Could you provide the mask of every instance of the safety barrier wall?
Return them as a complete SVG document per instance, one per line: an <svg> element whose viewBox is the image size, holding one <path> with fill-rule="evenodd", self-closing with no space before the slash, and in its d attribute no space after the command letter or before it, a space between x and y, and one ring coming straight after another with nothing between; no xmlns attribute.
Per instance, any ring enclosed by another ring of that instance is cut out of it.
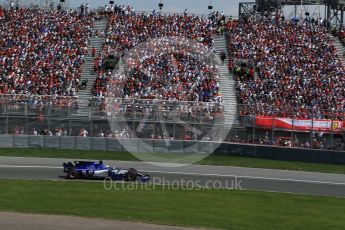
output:
<svg viewBox="0 0 345 230"><path fill-rule="evenodd" d="M177 152L182 153L188 149L188 153L208 153L219 145L219 143L213 142L180 141L171 141L170 139L168 145L166 140L133 139L135 138L127 139L101 138L93 137L63 136L48 136L18 135L0 135L0 148L53 148L60 149L83 150L97 150L108 151L131 152L143 152L148 153L152 152L167 153L171 152L172 153Z"/></svg>
<svg viewBox="0 0 345 230"><path fill-rule="evenodd" d="M215 149L214 154L251 157L258 158L287 161L310 162L337 164L345 164L345 152L337 151L318 150L282 147L276 147L260 145L225 143L214 142L180 141L174 141L170 140L167 145L167 140L132 139L96 138L67 136L69 137L61 136L62 137L53 136L41 136L19 135L0 135L0 148L51 148L77 150L97 150L123 152L148 153L156 152L163 153L210 153Z"/></svg>
<svg viewBox="0 0 345 230"><path fill-rule="evenodd" d="M251 157L265 159L285 161L306 162L315 163L338 164L345 164L345 152L341 151L318 150L312 149L297 148L281 147L277 147L261 145L237 144L225 143L220 145L216 152L217 154L238 156Z"/></svg>

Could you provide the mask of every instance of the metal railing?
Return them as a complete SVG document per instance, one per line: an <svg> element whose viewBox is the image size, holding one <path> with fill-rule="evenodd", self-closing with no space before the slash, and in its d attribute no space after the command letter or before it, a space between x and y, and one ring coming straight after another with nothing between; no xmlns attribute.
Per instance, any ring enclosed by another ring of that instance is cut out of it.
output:
<svg viewBox="0 0 345 230"><path fill-rule="evenodd" d="M345 110L320 110L310 109L308 114L304 110L304 116L300 116L299 111L295 110L288 113L279 113L280 108L271 106L263 107L248 105L237 105L236 118L230 125L225 122L222 103L185 102L130 99L114 99L113 103L107 106L106 100L94 98L84 101L75 97L61 97L10 95L0 95L0 134L15 135L70 136L143 138L181 140L190 140L201 141L201 140L282 146L334 150L332 149L344 150L345 138ZM101 101L105 104L93 103L93 100ZM89 105L82 107L85 103Z"/></svg>

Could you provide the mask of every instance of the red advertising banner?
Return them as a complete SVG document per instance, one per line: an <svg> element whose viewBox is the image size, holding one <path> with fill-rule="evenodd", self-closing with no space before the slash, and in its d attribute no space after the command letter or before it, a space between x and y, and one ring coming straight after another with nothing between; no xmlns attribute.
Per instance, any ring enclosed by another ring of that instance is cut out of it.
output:
<svg viewBox="0 0 345 230"><path fill-rule="evenodd" d="M300 119L282 118L277 118L262 116L258 116L260 117L256 117L256 126L261 128L270 129L282 129L292 131L292 130L297 131L305 131L326 132L334 132L338 133L343 131L344 126L344 122L340 121L322 120Z"/></svg>

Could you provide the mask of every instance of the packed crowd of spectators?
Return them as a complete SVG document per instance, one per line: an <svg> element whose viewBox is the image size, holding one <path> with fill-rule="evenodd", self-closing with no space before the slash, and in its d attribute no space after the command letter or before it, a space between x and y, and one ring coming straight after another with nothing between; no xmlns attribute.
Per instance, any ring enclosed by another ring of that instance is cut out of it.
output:
<svg viewBox="0 0 345 230"><path fill-rule="evenodd" d="M123 89L125 97L148 99L188 101L217 102L221 101L218 82L219 78L216 67L212 62L211 54L201 43L195 43L187 39L166 37L153 40L149 40L144 47L140 47L130 52L125 58L126 76Z"/></svg>
<svg viewBox="0 0 345 230"><path fill-rule="evenodd" d="M51 127L51 128L47 127L46 124L38 125L36 123L36 126L31 128L32 124L28 124L24 126L18 125L13 126L15 127L11 127L7 130L0 129L0 134L22 135L43 136L67 137L73 136L86 137L112 138L120 139L123 138L135 138L129 129L110 130L109 126L105 130L101 129L94 129L91 134L90 127L86 127L78 126L76 127L66 128L63 126L56 126L55 128ZM65 126L69 126L66 123Z"/></svg>
<svg viewBox="0 0 345 230"><path fill-rule="evenodd" d="M70 110L74 110L78 109L77 97L67 97L63 96L61 97L45 95L46 96L34 95L11 95L5 94L7 95L0 95L0 113L4 114L8 113L27 114L33 113L32 114L42 113L42 114L50 112L50 113L59 111L63 112L63 111L67 112Z"/></svg>
<svg viewBox="0 0 345 230"><path fill-rule="evenodd" d="M170 101L148 100L126 99L114 99L116 100L108 101L107 116L120 117L126 117L129 121L134 120L158 121L173 122L184 122L192 124L197 123L202 123L211 124L224 119L222 106L217 103L189 102Z"/></svg>
<svg viewBox="0 0 345 230"><path fill-rule="evenodd" d="M177 15L172 15L164 16L152 14L137 14L114 14L110 15L105 44L103 51L107 55L115 53L124 53L139 44L146 41L150 38L154 38L168 36L179 36L189 38L205 44L211 47L212 45L212 35L215 31L217 25L216 20L212 20L207 18L202 18L197 16Z"/></svg>
<svg viewBox="0 0 345 230"><path fill-rule="evenodd" d="M28 9L24 8L10 9L0 9L0 94L44 95L63 96L76 96L79 88L79 84L84 55L88 52L87 47L88 39L91 35L92 21L92 17L75 11L53 11L47 12L41 9Z"/></svg>
<svg viewBox="0 0 345 230"><path fill-rule="evenodd" d="M222 141L226 143L252 144L259 145L298 148L326 150L338 150L345 151L344 137L338 136L332 136L331 134L315 133L300 133L292 135L288 133L280 132L275 132L273 136L271 131L263 131L257 130L253 139L253 131L249 129L244 133L239 132L231 133L227 136L222 133L221 128L211 128L205 125L197 126L193 129L182 125L170 123L166 123L164 130L159 123L142 123L133 130L132 123L122 124L112 130L106 123L99 128L91 128L90 124L85 126L78 124L68 128L68 122L61 126L51 126L51 129L45 124L38 125L37 123L22 126L18 125L9 128L7 131L0 129L0 134L22 135L45 136L65 137L72 136L106 138L124 139L133 138L139 138L157 140L180 140Z"/></svg>
<svg viewBox="0 0 345 230"><path fill-rule="evenodd" d="M225 19L223 14L217 13L208 18L204 18L196 16L182 15L172 15L164 16L152 13L152 14L135 13L130 9L126 12L110 14L108 28L106 32L105 45L103 49L103 54L105 57L112 55L122 56L126 53L125 60L126 73L122 76L115 75L111 76L102 72L99 75L93 91L93 96L99 97L100 95L104 96L109 82L116 81L117 87L116 92L120 91L123 98L132 98L185 101L197 101L210 102L221 101L219 90L217 69L213 64L200 59L193 51L199 48L204 51L207 47L212 48L213 44L212 36L216 31L219 26L223 26ZM151 50L149 54L142 51L138 54L133 52L132 48L143 42L151 43L146 45L147 50ZM186 48L174 41L167 41L172 37L187 43L195 43ZM95 70L99 71L101 60L96 60L95 65Z"/></svg>
<svg viewBox="0 0 345 230"><path fill-rule="evenodd" d="M115 80L119 78L119 76L118 74L112 75L112 72L110 71L99 70L98 73L98 75L94 82L94 87L92 90L92 95L97 98L101 98L100 99L104 98L106 92L109 85L109 81L112 79L113 80ZM117 82L113 81L112 84L117 84L121 81Z"/></svg>
<svg viewBox="0 0 345 230"><path fill-rule="evenodd" d="M322 150L337 150L344 151L345 149L344 137L338 136L333 136L333 138L331 134L325 134L321 133L317 134L313 133L302 133L291 135L291 133L277 132L273 134L275 134L273 137L271 131L263 131L257 130L254 140L252 130L246 130L249 132L245 134L229 135L226 139L226 141L235 143L246 144L250 143L251 144L260 145L285 147L296 148L315 149Z"/></svg>
<svg viewBox="0 0 345 230"><path fill-rule="evenodd" d="M139 97L144 99L177 100L215 101L219 95L217 87L217 79L215 66L206 66L197 59L192 52L181 54L181 52L174 50L169 50L157 56L147 55L145 59L140 58L139 63L125 63L130 70L125 73L126 77L123 81L122 97ZM197 16L181 15L167 15L135 13L132 8L121 8L116 7L113 13L109 14L109 24L106 32L105 45L103 49L104 58L110 55L122 56L136 46L141 43L153 38L175 37L186 38L211 48L213 44L212 36L220 26L224 26L225 16L219 13L215 13L209 18L202 18ZM98 79L102 79L103 81L97 81L94 88L92 95L98 97L105 94L107 82L114 80L118 81L119 76L110 76L101 72ZM99 67L102 66L102 59L97 58L95 64L95 70L99 72ZM158 42L165 42L157 40L154 49L163 48ZM186 91L186 93L180 95L178 91ZM145 74L142 69L149 70ZM165 85L161 85L163 80ZM176 87L180 84L180 88ZM154 74L156 78L152 77Z"/></svg>
<svg viewBox="0 0 345 230"><path fill-rule="evenodd" d="M258 76L253 76L253 69L249 70L247 66L234 66L234 71L237 82L237 87L240 103L245 105L241 111L243 115L251 114L287 117L294 115L298 118L305 118L334 119L345 120L345 69L340 60L331 38L322 24L317 21L311 22L296 22L279 19L270 19L262 17L251 17L246 20L229 23L229 51L233 58L249 60L254 60ZM233 63L228 64L231 68Z"/></svg>
<svg viewBox="0 0 345 230"><path fill-rule="evenodd" d="M163 16L156 13L147 14L135 13L133 8L129 6L117 6L107 7L96 15L85 6L79 11L56 10L46 11L42 9L28 9L17 7L12 7L5 9L0 8L1 35L0 40L0 94L5 95L14 95L11 102L8 96L1 98L4 102L2 107L15 111L23 111L29 104L31 109L37 109L43 111L45 107L54 108L69 106L78 107L75 99L69 101L68 97L75 97L82 84L80 80L83 58L89 51L95 58L95 70L99 75L95 81L92 95L98 98L103 98L110 82L121 86L122 97L126 98L215 102L221 102L218 87L218 76L214 65L206 65L190 52L175 52L171 50L162 55L155 57L151 57L138 63L130 63L136 65L131 68L125 77L112 74L104 69L104 57L116 53L122 55L138 44L151 38L167 36L176 36L185 37L212 48L212 34L216 32L216 28L223 27L225 19L224 13L215 13L209 18L202 18L198 16L180 15L173 15ZM88 39L92 34L92 24L94 19L99 19L106 17L110 19L106 35L103 31L96 31L94 35L100 37L106 36L106 41L103 51L103 55L96 54L95 49L87 51ZM150 72L145 74L140 72L140 68L147 68ZM162 75L159 79L152 77ZM98 104L104 105L104 100Z"/></svg>
<svg viewBox="0 0 345 230"><path fill-rule="evenodd" d="M111 74L110 72L104 73L98 77L95 83L95 95L99 96L94 99L100 109L105 112L110 116L123 116L129 119L139 120L141 119L157 121L168 121L172 122L183 121L191 123L212 123L224 120L220 94L218 91L218 78L215 67L211 65L206 65L202 62L208 63L208 55L198 54L193 53L193 49L206 52L209 50L199 43L188 43L188 41L181 38L176 39L170 38L161 38L156 40L151 40L146 43L144 47L140 47L129 52L124 59L126 69L125 74ZM100 99L106 95L108 96L108 101ZM149 51L145 48L151 47Z"/></svg>

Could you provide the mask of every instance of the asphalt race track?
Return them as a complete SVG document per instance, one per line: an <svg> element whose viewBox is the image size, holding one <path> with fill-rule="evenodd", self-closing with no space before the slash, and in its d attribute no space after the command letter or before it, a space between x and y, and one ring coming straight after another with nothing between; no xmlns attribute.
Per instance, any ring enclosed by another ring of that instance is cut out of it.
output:
<svg viewBox="0 0 345 230"><path fill-rule="evenodd" d="M171 226L164 226L149 224L128 222L109 220L104 219L86 218L67 216L41 215L0 212L0 219L1 229L10 230L51 230L72 229L76 230L80 229L85 230L109 230L113 229L120 230L138 230L136 229L145 230L195 230L197 229Z"/></svg>
<svg viewBox="0 0 345 230"><path fill-rule="evenodd" d="M213 166L192 165L175 167L178 165L160 166L138 162L108 161L104 161L105 164L122 168L137 168L139 172L151 175L153 183L166 186L169 188L177 188L178 186L186 188L197 187L220 188L252 190L303 194L329 196L345 197L345 175L318 173L292 171L263 169ZM38 158L32 158L0 157L0 179L8 179L63 180L62 163L71 160Z"/></svg>

